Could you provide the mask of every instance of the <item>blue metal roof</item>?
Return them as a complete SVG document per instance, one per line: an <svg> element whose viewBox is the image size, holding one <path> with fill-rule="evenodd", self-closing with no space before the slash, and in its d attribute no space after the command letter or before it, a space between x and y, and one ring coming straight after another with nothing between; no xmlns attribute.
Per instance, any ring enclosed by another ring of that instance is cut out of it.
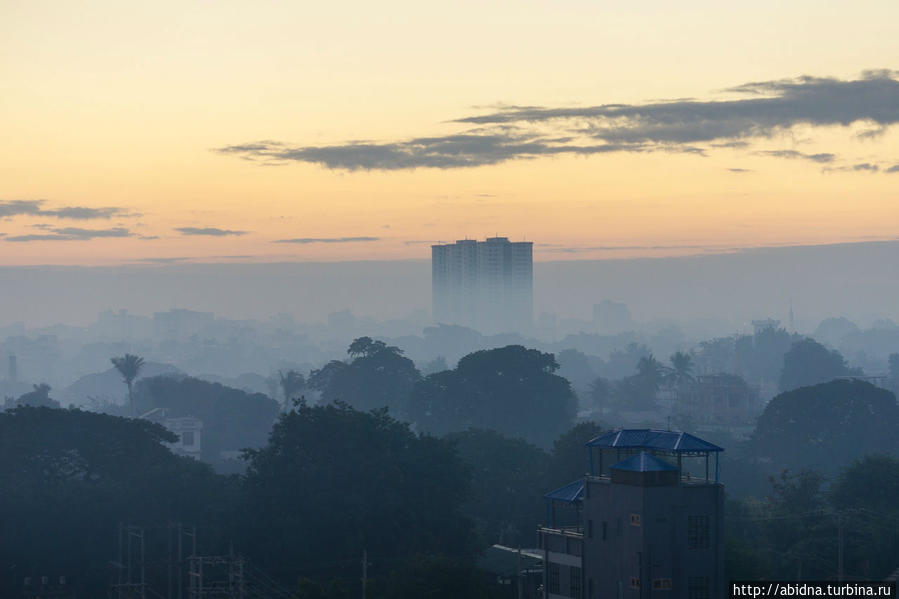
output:
<svg viewBox="0 0 899 599"><path fill-rule="evenodd" d="M610 431L591 440L586 445L591 447L627 449L641 449L663 451L678 453L705 452L719 452L724 450L720 447L684 432L647 429L623 429L616 431Z"/></svg>
<svg viewBox="0 0 899 599"><path fill-rule="evenodd" d="M578 501L583 497L584 487L585 484L583 479L580 479L544 495L544 498L557 501L562 501L572 503Z"/></svg>
<svg viewBox="0 0 899 599"><path fill-rule="evenodd" d="M645 452L641 452L611 466L610 469L622 471L641 472L676 471L677 467L657 457Z"/></svg>

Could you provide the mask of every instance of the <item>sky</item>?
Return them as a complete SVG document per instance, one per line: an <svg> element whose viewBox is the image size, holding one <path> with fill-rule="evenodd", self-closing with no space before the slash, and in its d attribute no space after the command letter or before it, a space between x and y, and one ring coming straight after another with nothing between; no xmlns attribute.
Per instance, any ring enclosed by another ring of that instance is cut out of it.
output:
<svg viewBox="0 0 899 599"><path fill-rule="evenodd" d="M431 243L499 235L534 241L537 261L679 256L771 247L893 240L899 236L899 4L894 0L725 3L708 1L616 3L599 0L406 2L166 1L155 2L0 0L0 265L83 265L427 259Z"/></svg>

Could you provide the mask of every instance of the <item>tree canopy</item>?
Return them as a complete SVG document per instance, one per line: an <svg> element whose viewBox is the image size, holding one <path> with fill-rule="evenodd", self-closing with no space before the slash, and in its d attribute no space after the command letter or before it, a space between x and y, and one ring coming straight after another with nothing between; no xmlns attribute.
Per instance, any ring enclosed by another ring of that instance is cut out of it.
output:
<svg viewBox="0 0 899 599"><path fill-rule="evenodd" d="M534 531L543 513L542 495L546 492L545 478L548 456L545 452L525 440L509 438L495 431L480 429L471 429L466 431L448 434L446 438L454 445L459 456L469 467L471 475L471 493L464 505L465 514L473 520L482 546L498 543L510 546L526 546L533 542Z"/></svg>
<svg viewBox="0 0 899 599"><path fill-rule="evenodd" d="M410 391L421 376L412 361L402 355L401 349L367 337L362 337L353 341L348 348L348 355L353 359L349 362L331 361L322 368L311 372L308 381L309 386L320 391L322 400L328 403L340 400L360 410L368 410L387 407L395 416L406 416Z"/></svg>
<svg viewBox="0 0 899 599"><path fill-rule="evenodd" d="M899 408L893 393L860 380L835 380L830 382L797 389L778 395L770 401L759 418L753 440L754 449L757 455L771 458L774 462L795 470L805 468L834 472L865 453L899 452L899 437L896 432L899 421Z"/></svg>
<svg viewBox="0 0 899 599"><path fill-rule="evenodd" d="M830 350L812 339L806 338L793 343L783 358L783 367L780 375L779 384L780 391L787 391L801 387L827 382L836 378L861 373L850 369L842 355L837 350Z"/></svg>
<svg viewBox="0 0 899 599"><path fill-rule="evenodd" d="M438 434L474 428L489 428L511 437L520 437L544 447L548 446L557 436L568 429L576 413L576 399L568 381L555 373L559 366L552 355L518 345L512 345L501 348L475 352L462 358L455 369L436 373L427 377L417 384L413 390L410 405L410 414L413 420L425 430Z"/></svg>
<svg viewBox="0 0 899 599"><path fill-rule="evenodd" d="M222 522L213 526L227 481L214 475L210 467L194 460L173 455L163 444L176 438L161 426L144 421L74 410L23 407L0 413L0 533L0 562L15 569L0 577L0 596L18 596L20 589L7 588L12 574L16 580L50 574L67 576L80 596L98 596L108 581L108 562L113 556L116 527L120 522L138 522L149 526L173 521L183 521L218 529Z"/></svg>
<svg viewBox="0 0 899 599"><path fill-rule="evenodd" d="M157 408L165 408L167 417L193 416L203 421L202 454L204 459L213 462L220 460L220 452L224 450L230 451L263 446L279 411L278 402L262 393L251 393L187 376L158 376L141 379L135 388L135 403L141 413Z"/></svg>
<svg viewBox="0 0 899 599"><path fill-rule="evenodd" d="M265 448L247 451L249 466L244 482L247 520L246 544L270 572L279 576L295 570L298 564L314 565L322 561L323 546L335 572L355 569L364 548L379 556L399 556L423 553L463 554L471 549L471 524L460 515L460 507L468 492L468 471L449 442L413 433L408 425L391 418L385 411L361 412L342 402L312 407L301 401L295 410L281 415Z"/></svg>

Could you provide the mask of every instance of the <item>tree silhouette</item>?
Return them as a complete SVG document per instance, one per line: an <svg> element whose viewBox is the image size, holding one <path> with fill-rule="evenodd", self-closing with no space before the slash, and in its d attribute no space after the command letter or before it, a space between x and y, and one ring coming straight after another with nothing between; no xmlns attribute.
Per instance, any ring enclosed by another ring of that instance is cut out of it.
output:
<svg viewBox="0 0 899 599"><path fill-rule="evenodd" d="M305 388L306 382L302 374L294 369L291 369L284 372L280 370L278 372L279 381L284 397L283 409L286 411L289 409L290 401L296 398L297 394Z"/></svg>
<svg viewBox="0 0 899 599"><path fill-rule="evenodd" d="M143 358L133 354L126 353L124 356L111 358L111 361L116 370L121 374L128 389L128 395L131 417L135 417L133 398L133 384L145 362Z"/></svg>
<svg viewBox="0 0 899 599"><path fill-rule="evenodd" d="M670 358L671 367L667 369L665 377L667 384L677 392L678 397L684 386L695 381L693 374L693 359L692 354L680 351L676 351Z"/></svg>
<svg viewBox="0 0 899 599"><path fill-rule="evenodd" d="M653 391L657 391L664 378L664 368L660 362L651 354L647 356L641 357L636 366L637 376L649 387L653 389Z"/></svg>

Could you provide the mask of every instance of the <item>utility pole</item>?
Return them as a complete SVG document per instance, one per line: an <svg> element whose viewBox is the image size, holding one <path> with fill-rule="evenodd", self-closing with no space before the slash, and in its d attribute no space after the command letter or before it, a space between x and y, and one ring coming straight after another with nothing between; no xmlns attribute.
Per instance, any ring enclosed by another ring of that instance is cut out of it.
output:
<svg viewBox="0 0 899 599"><path fill-rule="evenodd" d="M367 571L368 564L367 557L367 549L363 549L362 566L362 599L366 599L367 586L367 582L368 578Z"/></svg>
<svg viewBox="0 0 899 599"><path fill-rule="evenodd" d="M517 598L522 599L523 595L523 585L521 565L521 559L522 555L520 545L517 552L516 574L517 582Z"/></svg>
<svg viewBox="0 0 899 599"><path fill-rule="evenodd" d="M838 538L838 581L842 582L844 578L844 521L842 514L838 513L837 516Z"/></svg>

